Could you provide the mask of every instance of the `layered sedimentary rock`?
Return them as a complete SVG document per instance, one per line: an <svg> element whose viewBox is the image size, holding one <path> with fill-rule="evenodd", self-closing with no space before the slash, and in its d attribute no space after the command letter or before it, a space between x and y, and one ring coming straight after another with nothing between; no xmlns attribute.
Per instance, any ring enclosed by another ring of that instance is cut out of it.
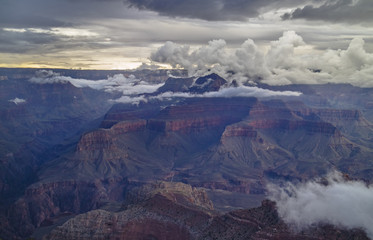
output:
<svg viewBox="0 0 373 240"><path fill-rule="evenodd" d="M196 131L200 131L218 127L222 128L228 124L239 121L249 113L251 105L252 105L257 101L254 99L244 99L240 98L232 99L221 99L206 99L201 102L200 101L192 100L187 101L186 104L182 105L168 107L162 111L160 113L157 117L148 121L148 127L153 130L170 131L181 131L185 133Z"/></svg>
<svg viewBox="0 0 373 240"><path fill-rule="evenodd" d="M353 230L346 230L335 228L337 227L322 225L311 228L301 232L293 232L278 216L276 209L275 203L267 200L264 200L260 208L234 211L221 216L215 217L210 225L203 233L201 239L252 239L256 240L271 239L282 240L295 239L319 240L344 239L369 239L363 231L357 229Z"/></svg>
<svg viewBox="0 0 373 240"><path fill-rule="evenodd" d="M213 213L212 209L212 205L204 191L181 183L159 182L132 190L127 198L124 207L126 209L118 212L112 212L101 210L92 211L78 216L68 221L60 227L58 227L43 239L151 239L195 239L198 232L206 226Z"/></svg>
<svg viewBox="0 0 373 240"><path fill-rule="evenodd" d="M118 212L112 212L101 210L95 210L71 219L61 226L55 228L50 234L46 235L43 239L157 239L274 239L305 239L309 240L352 239L368 239L364 232L360 230L345 230L330 226L320 226L307 229L301 232L292 232L289 228L278 216L275 203L267 200L263 201L261 207L247 210L238 210L221 215L211 209L209 203L206 208L206 199L202 197L202 202L194 197L193 192L198 191L197 195L201 197L201 190L194 190L190 193L190 188L182 184L160 183L158 187L152 186L143 188L137 201Z"/></svg>
<svg viewBox="0 0 373 240"><path fill-rule="evenodd" d="M112 179L98 180L94 182L87 182L71 180L39 184L33 185L27 189L25 195L17 201L9 212L9 220L14 229L21 236L25 237L30 235L35 229L35 227L40 227L44 222L48 222L48 219L68 213L82 213L99 207L107 201L118 201L123 200L124 192L124 188L127 184L126 179Z"/></svg>
<svg viewBox="0 0 373 240"><path fill-rule="evenodd" d="M270 203L264 202L260 209L235 211L223 215L213 212L211 203L203 192L192 187L203 187L214 193L229 193L253 196L262 200L267 180L302 180L321 175L332 169L338 169L349 173L354 177L372 179L372 125L364 118L366 111L353 109L313 108L299 102L283 100L260 100L253 98L176 98L161 100L150 99L147 103L114 105L104 116L103 106L94 106L91 100L96 98L96 92L85 89L76 89L70 84L60 84L60 86L42 86L40 96L28 99L26 103L41 104L47 101L34 115L26 105L9 102L10 96L5 101L8 107L0 109L2 123L11 123L16 119L27 118L25 122L17 122L16 135L24 137L21 146L9 147L1 160L14 180L26 171L12 167L21 159L30 165L19 164L34 173L32 181L37 182L27 188L24 195L2 217L0 233L12 234L27 237L36 229L57 224L58 220L68 215L73 219L51 233L50 238L57 239L96 237L100 239L152 238L165 239L171 238L188 239L222 239L227 238L242 239L320 239L338 236L338 230L349 237L358 232L344 232L331 227L324 227L304 235L294 235L275 215ZM170 78L156 94L167 91L184 92L192 95L218 90L228 84L216 74L204 77L184 79ZM139 186L157 180L188 183L192 186L167 183L143 187L138 191L128 191L134 186ZM230 199L218 208L234 209L238 206L246 206L244 200ZM3 174L0 183L0 191L7 192L15 185ZM107 203L124 201L123 207L115 212L102 207ZM77 129L90 119L101 116L102 120L95 121L79 133ZM7 139L13 135L3 124L0 129ZM37 169L37 161L52 160ZM34 152L50 153L37 157ZM59 88L68 94L58 93ZM73 140L64 138L73 135ZM53 104L53 94L57 97ZM23 135L18 134L28 128ZM44 126L39 122L42 117ZM235 201L242 201L236 206ZM311 91L305 94L315 94Z"/></svg>
<svg viewBox="0 0 373 240"><path fill-rule="evenodd" d="M114 142L117 137L123 134L144 130L146 126L146 120L140 120L127 121L123 121L118 123L114 125L109 129L103 129L87 133L82 136L77 146L77 151L87 151L99 149L109 149L113 148Z"/></svg>
<svg viewBox="0 0 373 240"><path fill-rule="evenodd" d="M164 85L157 90L157 93L170 92L188 92L196 94L201 94L206 92L210 92L217 91L223 86L227 84L227 81L218 75L213 73L211 74L197 78L177 78L171 77L167 79Z"/></svg>
<svg viewBox="0 0 373 240"><path fill-rule="evenodd" d="M222 138L229 137L239 137L239 136L243 137L256 138L258 134L254 127L249 125L250 124L239 123L237 124L233 124L226 127L224 132L223 133Z"/></svg>

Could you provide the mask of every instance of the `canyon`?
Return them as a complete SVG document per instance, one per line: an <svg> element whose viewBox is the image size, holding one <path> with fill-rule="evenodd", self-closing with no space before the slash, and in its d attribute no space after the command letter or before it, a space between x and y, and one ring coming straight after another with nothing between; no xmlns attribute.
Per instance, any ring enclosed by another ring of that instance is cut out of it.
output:
<svg viewBox="0 0 373 240"><path fill-rule="evenodd" d="M96 90L88 87L78 88L69 83L36 84L28 81L33 73L4 70L1 75L8 76L0 81L1 105L0 189L1 193L0 237L4 239L24 239L30 237L41 239L258 239L369 239L361 229L348 230L329 225L320 225L297 233L286 225L276 212L276 203L266 200L267 183L288 181L300 182L322 176L334 169L370 184L373 178L373 140L372 109L368 103L373 97L373 89L359 89L342 85L319 85L260 86L272 91L297 90L302 96L243 97L206 97L205 93L217 92L224 87L236 88L238 83L230 82L215 74L196 78L167 76L167 72L122 72L127 75L133 74L151 83L165 83L154 92L140 95L148 100L136 104L115 102L119 94ZM73 76L97 79L107 72L76 71ZM156 98L163 93L195 94L191 97L176 96L165 99ZM26 100L23 104L8 101L16 97Z"/></svg>

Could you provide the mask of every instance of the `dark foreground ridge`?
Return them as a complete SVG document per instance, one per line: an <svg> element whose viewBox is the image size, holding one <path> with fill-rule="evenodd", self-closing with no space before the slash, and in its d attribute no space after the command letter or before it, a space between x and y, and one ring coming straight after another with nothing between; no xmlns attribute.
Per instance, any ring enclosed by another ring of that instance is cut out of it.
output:
<svg viewBox="0 0 373 240"><path fill-rule="evenodd" d="M205 192L181 183L157 182L132 191L128 200L129 205L117 211L101 210L95 210L72 218L60 226L51 231L44 239L109 239L119 239L123 240L130 239L179 239L183 240L194 239L252 239L256 240L263 239L284 239L331 240L335 239L346 240L368 239L362 230L344 230L331 226L322 225L314 227L305 231L296 233L291 231L277 215L275 203L265 199L259 207L247 210L238 210L221 215L214 211L212 205Z"/></svg>

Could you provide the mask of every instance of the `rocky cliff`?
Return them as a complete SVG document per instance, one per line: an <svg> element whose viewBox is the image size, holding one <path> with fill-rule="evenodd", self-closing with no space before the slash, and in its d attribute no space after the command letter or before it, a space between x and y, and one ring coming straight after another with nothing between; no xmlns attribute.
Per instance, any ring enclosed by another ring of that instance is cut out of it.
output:
<svg viewBox="0 0 373 240"><path fill-rule="evenodd" d="M33 185L26 190L25 195L16 202L9 211L9 222L18 236L25 237L31 235L36 228L48 224L49 219L68 213L72 214L86 212L93 209L97 209L107 201L120 201L124 199L124 187L128 184L125 179L112 179L98 180L94 182L87 182L70 180Z"/></svg>
<svg viewBox="0 0 373 240"><path fill-rule="evenodd" d="M125 210L117 212L112 212L101 210L91 211L85 214L80 215L70 220L47 235L44 239L147 239L195 239L198 232L206 226L212 215L212 205L203 190L196 189L181 183L159 182L132 190L125 203Z"/></svg>
<svg viewBox="0 0 373 240"><path fill-rule="evenodd" d="M188 194L198 191L197 195L201 196L201 190L193 190L190 193L190 188L182 184L161 183L158 187L148 187L147 197L127 206L125 210L114 212L99 210L92 211L78 216L69 220L61 226L57 227L42 239L162 239L287 239L329 240L334 239L368 239L364 232L360 230L345 230L330 226L321 225L301 232L292 232L278 216L275 203L267 200L263 201L261 207L247 210L240 210L221 215L211 211L210 207L206 208L200 205L200 201ZM142 188L142 194L147 191ZM184 192L185 187L189 190ZM205 197L202 202L206 202Z"/></svg>

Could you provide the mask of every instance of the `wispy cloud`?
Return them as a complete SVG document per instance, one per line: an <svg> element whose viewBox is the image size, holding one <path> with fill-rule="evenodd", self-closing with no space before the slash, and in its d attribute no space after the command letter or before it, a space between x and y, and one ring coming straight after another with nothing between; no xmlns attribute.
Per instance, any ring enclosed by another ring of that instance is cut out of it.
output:
<svg viewBox="0 0 373 240"><path fill-rule="evenodd" d="M195 94L184 92L166 92L158 95L152 98L162 99L175 97L188 98L200 97L201 98L208 98L221 97L225 98L236 97L256 97L260 98L280 96L289 96L296 97L301 95L301 92L289 91L274 91L260 88L256 87L242 86L232 87L222 88L218 91L206 92L202 94Z"/></svg>
<svg viewBox="0 0 373 240"><path fill-rule="evenodd" d="M113 76L106 79L100 80L94 80L80 79L72 78L67 76L63 76L50 70L40 70L35 73L36 76L29 79L30 82L35 83L42 84L65 83L70 83L76 87L80 88L87 87L98 90L103 90L107 92L119 92L125 95L135 95L147 93L151 93L157 90L157 89L164 84L151 84L144 81L138 79L133 75L126 77L122 74L117 74Z"/></svg>
<svg viewBox="0 0 373 240"><path fill-rule="evenodd" d="M25 33L25 32L38 33L49 34L66 36L73 37L87 37L98 36L98 34L89 30L85 29L72 28L56 27L54 28L45 29L41 28L3 28L4 31L12 32Z"/></svg>
<svg viewBox="0 0 373 240"><path fill-rule="evenodd" d="M17 98L18 97L15 98L7 101L12 102L17 105L19 104L26 103L26 100L25 99Z"/></svg>

